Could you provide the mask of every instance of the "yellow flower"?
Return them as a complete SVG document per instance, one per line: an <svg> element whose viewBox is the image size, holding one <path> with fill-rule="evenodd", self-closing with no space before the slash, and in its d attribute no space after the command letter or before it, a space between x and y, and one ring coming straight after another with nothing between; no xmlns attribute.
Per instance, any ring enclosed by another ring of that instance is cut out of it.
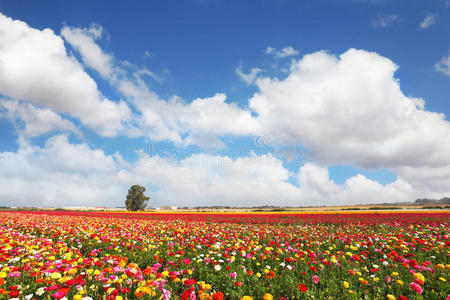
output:
<svg viewBox="0 0 450 300"><path fill-rule="evenodd" d="M389 300L396 300L395 296L394 296L390 294L389 294L385 297Z"/></svg>
<svg viewBox="0 0 450 300"><path fill-rule="evenodd" d="M93 274L96 276L100 274L101 273L98 269L96 270L95 270Z"/></svg>
<svg viewBox="0 0 450 300"><path fill-rule="evenodd" d="M261 273L257 272L259 273L256 273L257 278L258 277L261 277Z"/></svg>
<svg viewBox="0 0 450 300"><path fill-rule="evenodd" d="M405 283L401 280L397 280L397 282L398 284L402 285Z"/></svg>
<svg viewBox="0 0 450 300"><path fill-rule="evenodd" d="M55 272L51 274L51 278L55 280L56 280L61 278L61 274L57 272Z"/></svg>
<svg viewBox="0 0 450 300"><path fill-rule="evenodd" d="M81 300L82 299L82 295L78 294L77 294L73 296L73 300Z"/></svg>
<svg viewBox="0 0 450 300"><path fill-rule="evenodd" d="M442 277L439 277L439 280L443 282L446 282L446 279Z"/></svg>
<svg viewBox="0 0 450 300"><path fill-rule="evenodd" d="M436 269L444 269L445 268L443 264L437 264L436 267Z"/></svg>
<svg viewBox="0 0 450 300"><path fill-rule="evenodd" d="M239 299L241 300L252 300L254 299L250 296L244 296Z"/></svg>
<svg viewBox="0 0 450 300"><path fill-rule="evenodd" d="M393 272L392 275L392 277L395 277L399 275L399 273L397 272Z"/></svg>
<svg viewBox="0 0 450 300"><path fill-rule="evenodd" d="M348 287L349 289L349 283L346 281L343 282L343 287L347 289Z"/></svg>
<svg viewBox="0 0 450 300"><path fill-rule="evenodd" d="M273 300L273 295L269 293L267 293L263 295L263 300Z"/></svg>
<svg viewBox="0 0 450 300"><path fill-rule="evenodd" d="M0 278L2 278L2 279L7 277L7 273L5 272L0 272Z"/></svg>
<svg viewBox="0 0 450 300"><path fill-rule="evenodd" d="M425 277L420 273L414 273L414 276L415 280L420 280L424 282L425 281Z"/></svg>
<svg viewBox="0 0 450 300"><path fill-rule="evenodd" d="M68 273L69 275L73 275L77 273L77 269L75 268L73 268L69 270Z"/></svg>

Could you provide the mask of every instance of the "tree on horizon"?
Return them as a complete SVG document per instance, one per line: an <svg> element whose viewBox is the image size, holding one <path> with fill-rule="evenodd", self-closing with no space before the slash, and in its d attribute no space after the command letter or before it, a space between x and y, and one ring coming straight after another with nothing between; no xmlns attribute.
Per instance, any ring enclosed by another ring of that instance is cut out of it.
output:
<svg viewBox="0 0 450 300"><path fill-rule="evenodd" d="M129 188L125 203L126 206L128 211L140 211L145 209L147 205L147 201L151 198L149 197L144 195L146 188L142 186L135 184L137 185L133 185Z"/></svg>

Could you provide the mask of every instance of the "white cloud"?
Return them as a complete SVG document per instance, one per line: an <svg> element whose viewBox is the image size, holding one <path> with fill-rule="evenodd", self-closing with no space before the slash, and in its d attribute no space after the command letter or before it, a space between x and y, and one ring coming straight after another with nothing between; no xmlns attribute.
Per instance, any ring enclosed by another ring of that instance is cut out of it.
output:
<svg viewBox="0 0 450 300"><path fill-rule="evenodd" d="M131 100L143 116L139 121L140 127L144 135L156 141L165 140L173 141L178 146L195 144L208 148L221 148L223 144L218 137L228 135L242 136L259 130L257 120L253 118L250 111L240 108L236 103L226 103L226 95L222 94L218 94L209 98L200 98L194 99L191 103L187 103L175 97L170 101L166 101L161 99L155 94L149 90L143 84L137 85L129 81L121 81L121 91Z"/></svg>
<svg viewBox="0 0 450 300"><path fill-rule="evenodd" d="M446 56L442 57L440 61L435 64L435 70L447 76L450 76L450 49L449 52L448 56Z"/></svg>
<svg viewBox="0 0 450 300"><path fill-rule="evenodd" d="M0 195L3 205L22 206L122 206L128 187L136 183L146 186L151 197L150 205L202 206L215 205L244 206L275 205L287 205L294 206L369 203L377 203L413 200L420 197L441 197L445 194L434 193L422 188L414 188L401 178L390 184L384 186L361 175L351 177L342 185L338 185L329 178L328 169L312 163L306 163L297 174L300 187L287 182L291 173L282 165L282 161L270 154L262 155L253 154L249 156L233 159L229 157L202 153L191 155L181 160L143 155L140 160L130 163L123 160L118 154L108 156L101 150L90 147L85 143L71 144L66 136L59 135L49 138L44 147L33 146L23 142L17 152L0 152Z"/></svg>
<svg viewBox="0 0 450 300"><path fill-rule="evenodd" d="M442 194L435 194L418 189L413 188L410 184L400 178L393 182L384 186L379 183L360 174L348 178L343 185L339 185L332 181L329 177L328 169L312 163L306 163L299 171L300 190L303 199L309 203L314 203L320 205L369 204L394 202L412 201L424 195L431 197L442 197Z"/></svg>
<svg viewBox="0 0 450 300"><path fill-rule="evenodd" d="M332 56L324 52L318 52L304 56L301 60L293 63L288 77L284 80L260 78L256 81L260 91L251 98L248 105L257 113L262 133L270 136L272 140L286 144L297 143L304 146L313 160L328 165L340 164L358 166L364 168L387 168L396 173L406 166L419 169L423 167L436 168L450 165L450 126L444 115L424 110L424 100L407 97L401 91L398 80L393 77L397 67L392 61L373 52L350 49L339 57ZM429 173L428 180L424 179L424 183L434 187L433 178ZM450 177L446 177L447 187L442 190L447 192L450 185ZM406 181L410 173L404 173Z"/></svg>
<svg viewBox="0 0 450 300"><path fill-rule="evenodd" d="M273 55L274 57L279 58L283 58L298 55L299 53L299 51L290 46L277 50L276 48L268 47L267 48L265 52L267 54Z"/></svg>
<svg viewBox="0 0 450 300"><path fill-rule="evenodd" d="M61 34L69 43L69 44L81 54L83 62L88 66L99 72L103 77L110 78L115 76L112 64L113 57L102 50L94 41L94 39L100 39L104 28L97 24L92 24L90 28L76 28L65 26L61 29Z"/></svg>
<svg viewBox="0 0 450 300"><path fill-rule="evenodd" d="M339 185L332 181L329 177L327 168L308 163L301 167L298 173L300 187L287 182L290 172L282 166L282 162L271 155L256 155L234 159L224 156L219 156L204 154L196 154L177 162L155 156L139 161L127 171L122 171L119 175L123 180L145 182L158 186L158 190L153 194L155 203L163 203L180 206L199 206L218 205L241 206L276 205L302 206L307 205L326 205L368 203L377 203L413 200L423 195L422 191L416 190L401 178L388 185L384 186L361 175L349 178L344 185ZM425 195L442 196L439 194L429 194Z"/></svg>
<svg viewBox="0 0 450 300"><path fill-rule="evenodd" d="M394 14L389 14L387 15L379 15L373 19L372 20L372 26L378 28L386 28L399 21L400 20L398 15Z"/></svg>
<svg viewBox="0 0 450 300"><path fill-rule="evenodd" d="M124 102L116 103L102 97L97 88L97 84L84 70L74 57L67 55L63 40L50 29L39 30L31 28L24 22L12 19L0 14L0 94L15 99L29 101L48 107L58 112L67 113L79 119L85 125L105 136L113 136L124 129L124 124L130 117L130 110Z"/></svg>
<svg viewBox="0 0 450 300"><path fill-rule="evenodd" d="M41 108L29 103L25 103L14 100L10 100L0 99L0 117L8 119L18 126L19 135L23 135L24 138L35 137L56 130L73 132L79 136L83 136L81 132L73 123L66 119L63 119L59 114L48 108ZM24 122L24 127L19 123Z"/></svg>
<svg viewBox="0 0 450 300"><path fill-rule="evenodd" d="M420 29L426 29L435 24L436 22L437 16L436 14L428 13L419 25Z"/></svg>
<svg viewBox="0 0 450 300"><path fill-rule="evenodd" d="M120 186L121 182L117 180L118 162L111 156L105 155L103 151L92 149L85 144L74 145L69 143L67 137L62 135L51 137L43 148L22 144L18 152L0 152L0 196L3 205L20 206L92 206L103 205L114 206L123 204L120 200L124 195L126 186Z"/></svg>
<svg viewBox="0 0 450 300"><path fill-rule="evenodd" d="M188 103L175 96L168 102L149 89L144 80L143 76L149 76L158 81L162 80L156 75L147 69L139 69L129 74L115 61L114 57L103 52L87 29L64 27L62 33L65 38L76 50L80 52L84 63L98 71L134 105L140 115L133 116L139 126L134 131L128 130L129 135L150 137L154 141L169 140L180 146L194 144L209 148L218 148L224 146L219 137L226 135L247 135L256 131L258 125L256 120L251 116L251 112L233 103L227 103L225 94L218 94L209 98L198 98ZM254 71L255 77L258 71ZM96 58L101 58L96 62Z"/></svg>
<svg viewBox="0 0 450 300"><path fill-rule="evenodd" d="M252 84L254 83L259 72L261 72L261 69L257 68L252 68L249 73L245 73L243 72L241 67L240 66L236 68L235 72L239 77L242 80L246 83L248 84Z"/></svg>

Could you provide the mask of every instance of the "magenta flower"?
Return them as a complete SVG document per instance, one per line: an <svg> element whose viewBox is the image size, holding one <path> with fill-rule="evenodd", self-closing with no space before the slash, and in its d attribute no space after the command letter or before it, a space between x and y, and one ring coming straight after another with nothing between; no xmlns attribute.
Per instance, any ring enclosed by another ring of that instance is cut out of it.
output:
<svg viewBox="0 0 450 300"><path fill-rule="evenodd" d="M414 282L411 282L410 285L411 289L412 289L417 292L417 293L422 294L423 290L422 286L421 286L418 284Z"/></svg>

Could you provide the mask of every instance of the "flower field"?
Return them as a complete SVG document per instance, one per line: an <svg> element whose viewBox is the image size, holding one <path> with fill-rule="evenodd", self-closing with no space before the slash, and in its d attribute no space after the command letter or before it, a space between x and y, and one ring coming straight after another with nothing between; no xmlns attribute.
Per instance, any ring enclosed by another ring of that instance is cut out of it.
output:
<svg viewBox="0 0 450 300"><path fill-rule="evenodd" d="M450 299L450 250L449 229L450 213L375 213L317 214L283 213L277 214L125 213L47 212L0 212L0 299L247 299Z"/></svg>

